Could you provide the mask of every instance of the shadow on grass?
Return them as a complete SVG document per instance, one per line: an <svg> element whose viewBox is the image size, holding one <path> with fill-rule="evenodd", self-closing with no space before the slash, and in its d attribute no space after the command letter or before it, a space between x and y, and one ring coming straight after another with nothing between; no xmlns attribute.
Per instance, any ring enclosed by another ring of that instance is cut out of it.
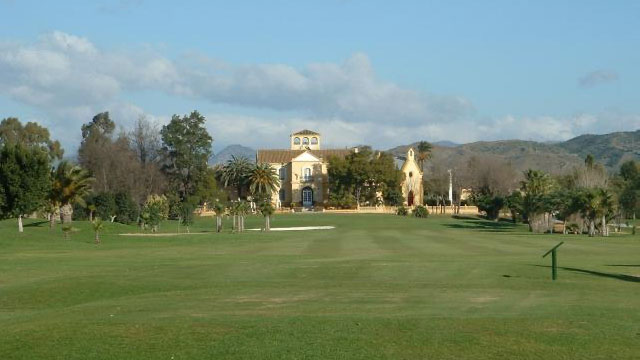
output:
<svg viewBox="0 0 640 360"><path fill-rule="evenodd" d="M49 224L49 221L45 220L44 221L40 221L28 223L29 224L24 224L23 227L39 227L44 224Z"/></svg>
<svg viewBox="0 0 640 360"><path fill-rule="evenodd" d="M482 218L466 216L458 216L453 216L453 218L461 221L459 222L448 224L444 224L444 226L455 229L465 229L485 231L492 232L505 232L510 231L516 228L516 226L514 223L505 221L497 221L487 220Z"/></svg>
<svg viewBox="0 0 640 360"><path fill-rule="evenodd" d="M605 266L616 267L640 267L640 264L633 265L631 264L610 264Z"/></svg>
<svg viewBox="0 0 640 360"><path fill-rule="evenodd" d="M558 269L564 270L586 274L595 276L615 279L629 282L633 282L640 283L640 277L636 276L628 275L624 274L610 273L601 272L590 270L568 267L558 267ZM539 267L551 268L551 266L545 265L533 265Z"/></svg>

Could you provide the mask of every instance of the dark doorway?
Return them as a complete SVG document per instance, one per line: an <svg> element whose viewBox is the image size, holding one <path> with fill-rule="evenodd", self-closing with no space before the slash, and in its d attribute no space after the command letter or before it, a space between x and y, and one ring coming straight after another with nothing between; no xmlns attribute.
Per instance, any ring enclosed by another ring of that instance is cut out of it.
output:
<svg viewBox="0 0 640 360"><path fill-rule="evenodd" d="M413 191L410 191L408 195L408 206L413 206L414 204L414 195Z"/></svg>
<svg viewBox="0 0 640 360"><path fill-rule="evenodd" d="M309 187L305 187L302 191L302 205L305 207L311 207L313 204L313 190Z"/></svg>

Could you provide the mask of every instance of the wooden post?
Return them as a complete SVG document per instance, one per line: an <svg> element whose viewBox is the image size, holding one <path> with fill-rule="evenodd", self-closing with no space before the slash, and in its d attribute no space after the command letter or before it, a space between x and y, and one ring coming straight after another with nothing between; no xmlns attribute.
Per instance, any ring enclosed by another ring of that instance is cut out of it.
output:
<svg viewBox="0 0 640 360"><path fill-rule="evenodd" d="M557 278L557 249L565 242L561 242L548 251L542 256L543 258L550 254L551 252L552 262L552 279L554 282Z"/></svg>
<svg viewBox="0 0 640 360"><path fill-rule="evenodd" d="M557 278L557 251L554 249L552 252L552 280L554 280L554 282Z"/></svg>

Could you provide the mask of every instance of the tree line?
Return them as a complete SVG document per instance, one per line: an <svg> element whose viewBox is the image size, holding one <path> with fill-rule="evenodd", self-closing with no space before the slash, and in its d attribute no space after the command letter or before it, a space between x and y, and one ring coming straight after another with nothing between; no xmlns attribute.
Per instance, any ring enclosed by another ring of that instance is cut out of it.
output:
<svg viewBox="0 0 640 360"><path fill-rule="evenodd" d="M68 224L74 219L87 219L100 227L103 220L128 224L135 223L155 231L164 219L178 219L188 227L192 223L194 211L197 207L206 204L218 209L217 214L230 213L234 218L234 229L243 229L244 217L250 209L248 200L259 199L259 208L267 218L273 213L270 203L271 193L280 185L274 169L264 164L253 165L246 159L234 159L220 169L208 167L213 139L204 126L205 118L195 111L183 116L174 115L167 125L160 126L143 117L138 118L132 129L118 129L108 111L97 114L80 128L82 137L76 163L63 158L64 151L58 141L52 140L47 129L33 122L23 124L16 118L5 118L0 123L0 218L18 218L18 231L23 232L22 218L36 213L47 218L52 228L59 219L62 224ZM229 187L241 188L247 186L253 198L240 191L232 201ZM265 219L265 229L269 229L269 219ZM218 232L222 226L219 220Z"/></svg>
<svg viewBox="0 0 640 360"><path fill-rule="evenodd" d="M425 175L426 202L461 206L464 191L468 192L467 204L478 206L488 219L497 220L504 212L508 212L512 221L526 223L532 232L553 232L554 224L562 224L563 232L608 236L611 223L615 223L615 229L620 230L627 220L634 219L640 208L640 165L633 160L626 161L616 174L609 174L603 165L596 162L593 156L589 155L585 159L583 165L562 174L550 174L534 169L530 169L521 174L515 171L511 165L497 157L485 156L474 156L461 166L455 166L437 161L431 164L431 171ZM447 197L450 180L453 188L453 204L440 200ZM453 173L450 179L449 170Z"/></svg>

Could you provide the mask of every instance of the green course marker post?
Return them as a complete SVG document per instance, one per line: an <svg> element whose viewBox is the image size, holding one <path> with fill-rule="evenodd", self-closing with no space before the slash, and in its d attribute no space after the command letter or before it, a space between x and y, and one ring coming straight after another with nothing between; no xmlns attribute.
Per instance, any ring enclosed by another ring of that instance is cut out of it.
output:
<svg viewBox="0 0 640 360"><path fill-rule="evenodd" d="M557 277L557 250L564 242L562 241L544 254L542 257L544 258L545 257L551 253L552 257L552 280L556 281Z"/></svg>

